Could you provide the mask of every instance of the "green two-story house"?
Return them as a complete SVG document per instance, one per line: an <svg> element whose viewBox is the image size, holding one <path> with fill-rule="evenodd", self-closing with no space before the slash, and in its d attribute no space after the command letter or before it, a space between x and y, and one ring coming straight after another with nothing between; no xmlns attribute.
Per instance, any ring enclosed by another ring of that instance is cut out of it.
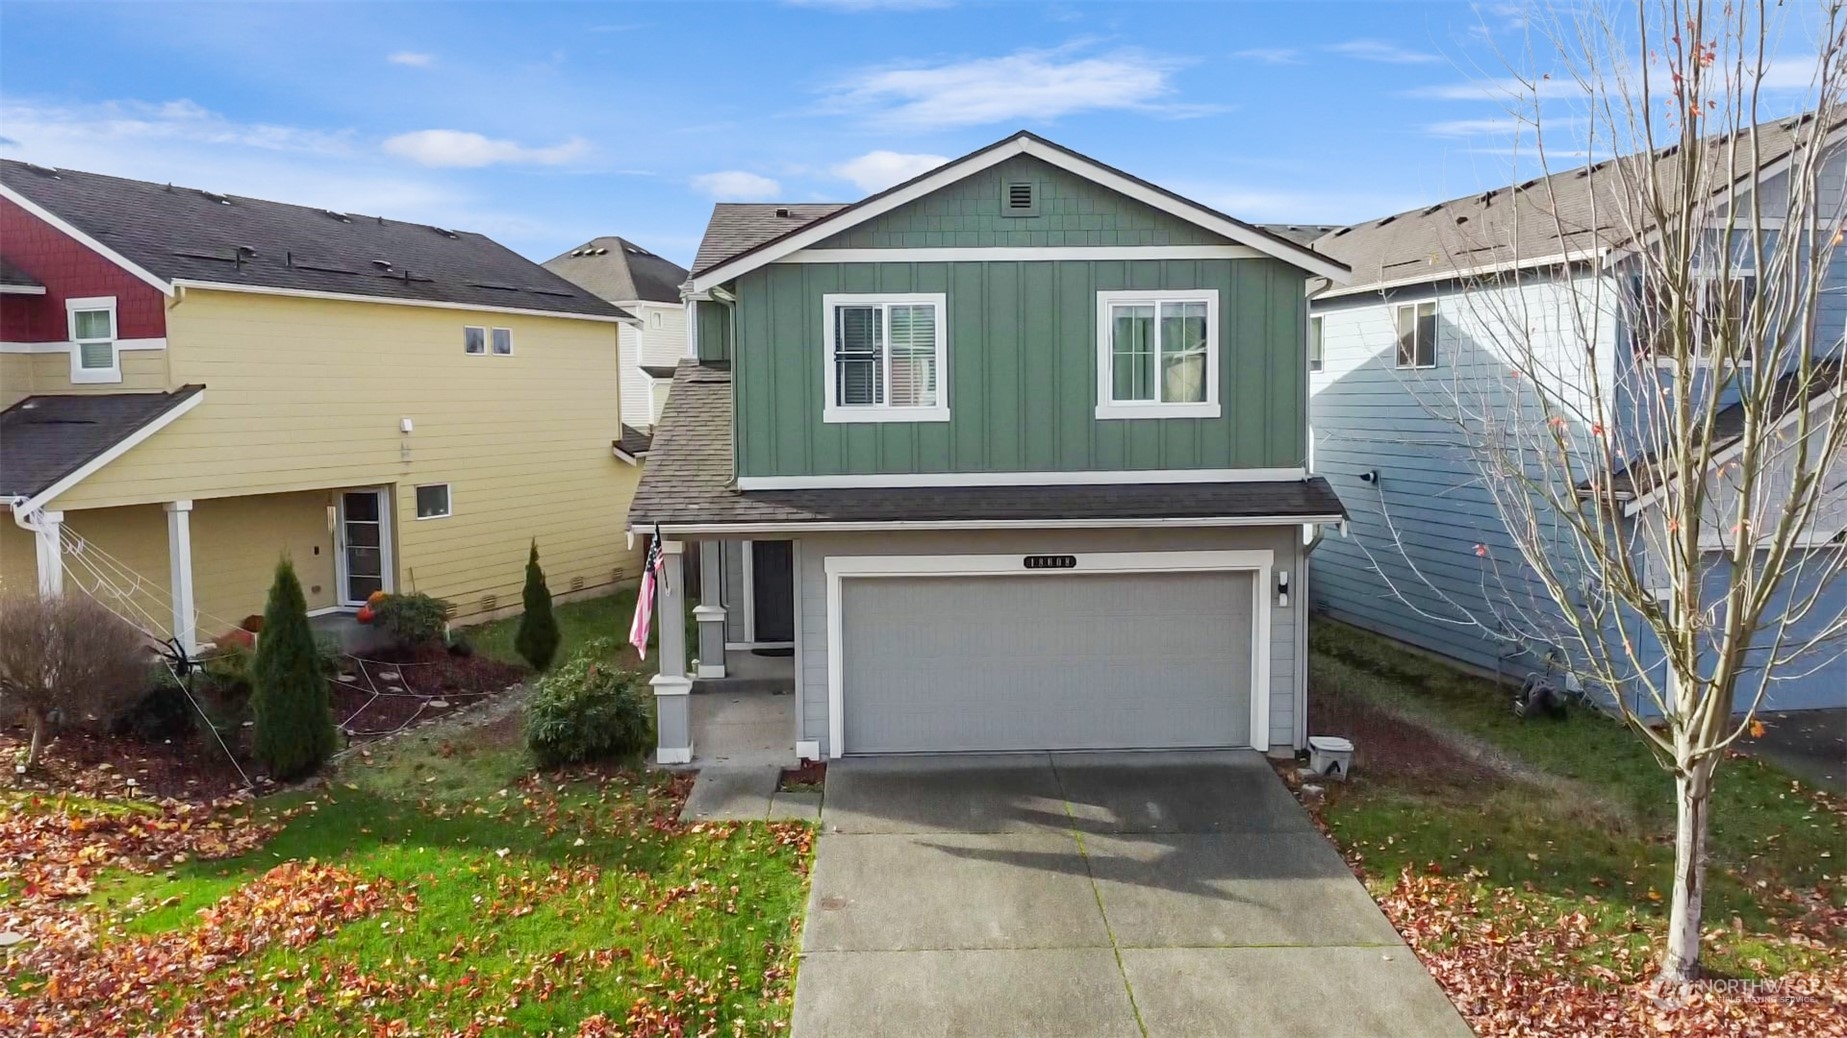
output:
<svg viewBox="0 0 1847 1038"><path fill-rule="evenodd" d="M1308 326L1305 290L1310 279L1348 280L1348 268L1294 240L1227 216L1024 131L857 203L717 206L688 280L690 359L681 364L630 514L631 531L661 538L659 756L664 763L693 760L693 679L724 675L725 649L794 653L790 758L882 753L1224 747L1288 750L1305 745L1305 542L1315 526L1343 521L1341 501L1307 466ZM698 666L689 672L683 625L688 551L699 553Z"/></svg>

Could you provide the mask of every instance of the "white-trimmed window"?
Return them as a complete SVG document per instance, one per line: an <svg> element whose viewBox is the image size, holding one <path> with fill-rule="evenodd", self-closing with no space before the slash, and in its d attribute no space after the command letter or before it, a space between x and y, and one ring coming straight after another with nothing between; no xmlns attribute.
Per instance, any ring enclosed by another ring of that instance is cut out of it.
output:
<svg viewBox="0 0 1847 1038"><path fill-rule="evenodd" d="M1689 285L1693 297L1688 331L1693 338L1692 358L1699 364L1709 364L1726 352L1737 352L1748 365L1754 357L1757 349L1742 341L1750 329L1757 288L1755 275L1747 271L1734 271L1727 277L1696 270ZM1630 316L1631 344L1639 355L1654 357L1657 364L1673 364L1673 340L1677 333L1670 304L1656 286L1645 282L1635 285L1636 305Z"/></svg>
<svg viewBox="0 0 1847 1038"><path fill-rule="evenodd" d="M416 519L421 520L447 517L451 515L451 493L449 483L417 485L415 491Z"/></svg>
<svg viewBox="0 0 1847 1038"><path fill-rule="evenodd" d="M825 332L825 423L949 421L950 414L947 396L947 361L946 296L942 294L906 293L862 295L828 294L823 297Z"/></svg>
<svg viewBox="0 0 1847 1038"><path fill-rule="evenodd" d="M464 350L466 354L475 355L486 355L486 329L482 327L470 326L464 326Z"/></svg>
<svg viewBox="0 0 1847 1038"><path fill-rule="evenodd" d="M496 327L491 330L491 337L492 353L497 356L510 356L513 352L513 341L511 329Z"/></svg>
<svg viewBox="0 0 1847 1038"><path fill-rule="evenodd" d="M71 366L71 382L76 383L114 383L122 380L118 339L116 297L88 297L66 299L68 333L72 343Z"/></svg>
<svg viewBox="0 0 1847 1038"><path fill-rule="evenodd" d="M1214 290L1160 290L1098 292L1098 419L1167 418L1216 418L1221 415L1218 397L1219 367L1218 292Z"/></svg>
<svg viewBox="0 0 1847 1038"><path fill-rule="evenodd" d="M1313 372L1321 372L1324 367L1323 325L1323 316L1311 316L1309 326L1308 349L1308 371Z"/></svg>
<svg viewBox="0 0 1847 1038"><path fill-rule="evenodd" d="M1398 369L1423 369L1436 367L1438 362L1437 341L1438 324L1437 317L1437 304L1433 301L1396 306L1394 313L1397 338L1395 364Z"/></svg>

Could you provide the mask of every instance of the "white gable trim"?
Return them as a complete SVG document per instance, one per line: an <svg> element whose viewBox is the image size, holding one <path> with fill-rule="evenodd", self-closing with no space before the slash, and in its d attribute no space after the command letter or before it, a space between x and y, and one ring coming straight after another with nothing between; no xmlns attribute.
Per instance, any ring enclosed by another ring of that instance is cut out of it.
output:
<svg viewBox="0 0 1847 1038"><path fill-rule="evenodd" d="M206 390L200 389L195 392L80 467L28 500L14 504L13 509L16 514L27 515L39 509L192 410L203 402Z"/></svg>
<svg viewBox="0 0 1847 1038"><path fill-rule="evenodd" d="M800 230L692 278L689 284L693 292L705 291L761 267L1019 155L1034 157L1140 202L1337 283L1347 284L1352 273L1345 265L1306 248L1291 246L1193 203L1182 201L1091 161L1049 146L1024 134L941 168L903 187L811 223Z"/></svg>
<svg viewBox="0 0 1847 1038"><path fill-rule="evenodd" d="M0 195L125 271L169 297L176 293L173 285L148 271L10 187L0 183Z"/></svg>

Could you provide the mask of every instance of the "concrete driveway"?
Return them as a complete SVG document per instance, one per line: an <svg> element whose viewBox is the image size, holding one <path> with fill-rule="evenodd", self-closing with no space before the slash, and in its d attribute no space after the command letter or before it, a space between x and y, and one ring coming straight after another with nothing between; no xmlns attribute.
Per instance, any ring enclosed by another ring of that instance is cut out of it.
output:
<svg viewBox="0 0 1847 1038"><path fill-rule="evenodd" d="M794 1038L1151 1036L1342 1035L1466 1036L1467 1026L1260 755L1248 752L853 759L830 763L795 999Z"/></svg>

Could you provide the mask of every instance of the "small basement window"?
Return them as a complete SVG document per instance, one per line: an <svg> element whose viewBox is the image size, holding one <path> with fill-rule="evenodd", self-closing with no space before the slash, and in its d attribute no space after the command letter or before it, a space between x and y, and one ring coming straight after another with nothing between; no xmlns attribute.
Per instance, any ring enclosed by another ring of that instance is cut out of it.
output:
<svg viewBox="0 0 1847 1038"><path fill-rule="evenodd" d="M1396 367L1400 369L1418 369L1437 367L1437 304L1432 301L1400 306L1395 311L1397 337Z"/></svg>
<svg viewBox="0 0 1847 1038"><path fill-rule="evenodd" d="M451 500L449 483L422 485L415 487L416 516L418 520L446 517L451 515Z"/></svg>
<svg viewBox="0 0 1847 1038"><path fill-rule="evenodd" d="M506 328L492 328L492 350L494 355L509 356L513 354L513 345L511 329Z"/></svg>
<svg viewBox="0 0 1847 1038"><path fill-rule="evenodd" d="M477 355L486 355L486 330L481 327L464 327L464 348L466 354Z"/></svg>
<svg viewBox="0 0 1847 1038"><path fill-rule="evenodd" d="M66 300L68 331L72 345L71 381L78 384L112 383L121 381L117 326L116 300L113 296L92 298L71 298Z"/></svg>
<svg viewBox="0 0 1847 1038"><path fill-rule="evenodd" d="M1038 215L1038 198L1037 183L1029 180L1010 180L1003 183L1002 215L1006 217L1028 217Z"/></svg>

